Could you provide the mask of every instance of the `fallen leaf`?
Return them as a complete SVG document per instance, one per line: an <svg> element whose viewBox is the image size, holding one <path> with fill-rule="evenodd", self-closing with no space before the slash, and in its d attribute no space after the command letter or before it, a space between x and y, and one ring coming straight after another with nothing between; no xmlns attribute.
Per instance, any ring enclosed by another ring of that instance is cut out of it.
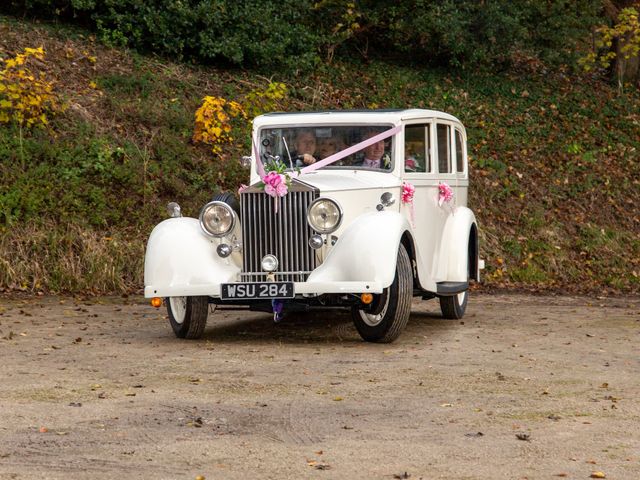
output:
<svg viewBox="0 0 640 480"><path fill-rule="evenodd" d="M195 480L205 480L205 477L201 475L199 475L195 477Z"/></svg>
<svg viewBox="0 0 640 480"><path fill-rule="evenodd" d="M476 432L478 433L468 433L464 435L467 437L478 438L483 436L485 435L481 432Z"/></svg>
<svg viewBox="0 0 640 480"><path fill-rule="evenodd" d="M47 428L43 426L42 426L39 428L39 432L42 433L46 433L48 432L48 428Z"/></svg>
<svg viewBox="0 0 640 480"><path fill-rule="evenodd" d="M516 437L519 440L526 441L530 441L530 434L524 433L518 433L517 432Z"/></svg>
<svg viewBox="0 0 640 480"><path fill-rule="evenodd" d="M601 479L606 478L606 474L600 471L595 471L591 473L590 478L597 478Z"/></svg>
<svg viewBox="0 0 640 480"><path fill-rule="evenodd" d="M563 472L561 473L556 474L553 476L560 477L568 477L568 474Z"/></svg>
<svg viewBox="0 0 640 480"><path fill-rule="evenodd" d="M404 473L398 474L394 474L393 478L396 479L407 479L411 477L412 476L405 471Z"/></svg>
<svg viewBox="0 0 640 480"><path fill-rule="evenodd" d="M315 469L320 470L326 470L331 469L330 465L325 463L317 463L314 467Z"/></svg>
<svg viewBox="0 0 640 480"><path fill-rule="evenodd" d="M343 399L342 397L338 396L333 399L335 401L342 401Z"/></svg>
<svg viewBox="0 0 640 480"><path fill-rule="evenodd" d="M454 405L450 403L445 403L443 404L439 405L442 407L451 407Z"/></svg>

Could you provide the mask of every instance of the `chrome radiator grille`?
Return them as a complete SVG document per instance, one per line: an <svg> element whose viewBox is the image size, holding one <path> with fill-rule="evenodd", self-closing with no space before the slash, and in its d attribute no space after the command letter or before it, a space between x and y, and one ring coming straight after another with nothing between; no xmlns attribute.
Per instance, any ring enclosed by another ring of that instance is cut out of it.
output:
<svg viewBox="0 0 640 480"><path fill-rule="evenodd" d="M262 271L261 262L264 255L273 254L278 258L279 264L275 277L275 281L290 281L301 282L306 280L309 273L317 267L315 251L308 246L309 237L314 234L307 222L307 210L312 201L318 197L318 191L295 180L286 196L278 199L278 213L275 212L274 198L255 188L249 188L240 194L243 252L243 264L242 281L265 281L267 273Z"/></svg>

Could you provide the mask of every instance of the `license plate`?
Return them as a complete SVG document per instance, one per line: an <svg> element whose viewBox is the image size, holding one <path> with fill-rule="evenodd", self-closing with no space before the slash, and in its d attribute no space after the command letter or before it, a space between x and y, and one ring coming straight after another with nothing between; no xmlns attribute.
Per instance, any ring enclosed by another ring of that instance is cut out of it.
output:
<svg viewBox="0 0 640 480"><path fill-rule="evenodd" d="M265 299L286 298L294 298L294 286L293 282L248 282L246 283L230 283L221 285L221 300Z"/></svg>

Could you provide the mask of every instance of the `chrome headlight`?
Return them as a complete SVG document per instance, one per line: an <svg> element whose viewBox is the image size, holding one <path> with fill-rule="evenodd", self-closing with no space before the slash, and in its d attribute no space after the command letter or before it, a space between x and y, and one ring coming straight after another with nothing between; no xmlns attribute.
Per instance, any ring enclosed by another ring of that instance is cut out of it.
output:
<svg viewBox="0 0 640 480"><path fill-rule="evenodd" d="M329 234L335 231L341 224L343 213L338 203L333 200L326 198L317 198L310 206L308 210L307 217L309 225L317 232L323 234Z"/></svg>
<svg viewBox="0 0 640 480"><path fill-rule="evenodd" d="M232 231L235 225L236 219L236 215L232 208L226 203L218 201L213 201L206 204L201 210L199 218L201 227L206 234L216 237L222 237Z"/></svg>

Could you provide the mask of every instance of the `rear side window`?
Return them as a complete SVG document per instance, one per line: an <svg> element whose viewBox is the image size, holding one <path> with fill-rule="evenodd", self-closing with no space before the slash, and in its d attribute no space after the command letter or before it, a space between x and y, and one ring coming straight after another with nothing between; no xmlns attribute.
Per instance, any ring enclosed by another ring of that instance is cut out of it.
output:
<svg viewBox="0 0 640 480"><path fill-rule="evenodd" d="M451 167L450 132L451 128L449 125L441 124L437 124L437 143L438 163L439 173L451 173Z"/></svg>
<svg viewBox="0 0 640 480"><path fill-rule="evenodd" d="M429 124L421 124L419 125L407 125L405 128L405 172L426 172L430 171L429 151Z"/></svg>
<svg viewBox="0 0 640 480"><path fill-rule="evenodd" d="M455 132L455 139L456 161L457 173L464 173L464 157L463 142L462 135L460 131L456 129Z"/></svg>

